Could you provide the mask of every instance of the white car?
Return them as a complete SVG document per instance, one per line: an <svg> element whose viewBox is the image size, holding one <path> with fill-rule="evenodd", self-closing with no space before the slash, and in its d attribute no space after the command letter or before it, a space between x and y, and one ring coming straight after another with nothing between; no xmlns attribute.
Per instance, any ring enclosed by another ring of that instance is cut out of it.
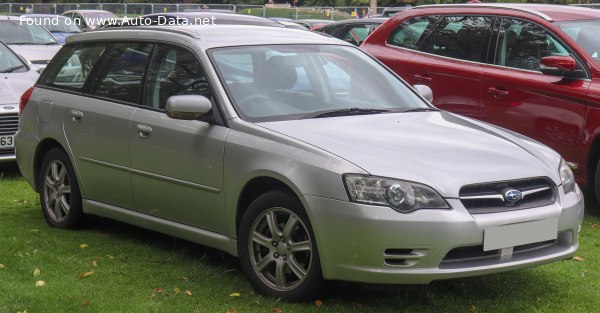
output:
<svg viewBox="0 0 600 313"><path fill-rule="evenodd" d="M32 23L28 23L20 17L16 16L0 16L0 41L2 41L12 49L16 53L32 64L39 68L43 69L58 51L62 47L51 34L42 26Z"/></svg>
<svg viewBox="0 0 600 313"><path fill-rule="evenodd" d="M18 127L18 106L20 95L28 88L34 84L39 75L34 69L29 66L4 44L0 41L0 163L15 161L14 136Z"/></svg>

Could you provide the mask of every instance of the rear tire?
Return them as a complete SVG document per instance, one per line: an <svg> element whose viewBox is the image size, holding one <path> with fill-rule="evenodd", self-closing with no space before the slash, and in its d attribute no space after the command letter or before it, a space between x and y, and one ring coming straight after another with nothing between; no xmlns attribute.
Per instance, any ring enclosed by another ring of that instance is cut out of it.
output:
<svg viewBox="0 0 600 313"><path fill-rule="evenodd" d="M83 213L81 195L76 176L72 165L68 157L64 151L58 148L54 148L46 153L41 164L38 179L38 184L40 191L40 201L45 218L48 224L54 227L69 229L83 226L86 220L86 215Z"/></svg>
<svg viewBox="0 0 600 313"><path fill-rule="evenodd" d="M261 294L290 301L314 300L320 293L324 284L316 243L310 223L301 203L294 195L281 191L270 191L260 196L252 202L242 219L238 235L238 252L242 269L249 279L252 286Z"/></svg>

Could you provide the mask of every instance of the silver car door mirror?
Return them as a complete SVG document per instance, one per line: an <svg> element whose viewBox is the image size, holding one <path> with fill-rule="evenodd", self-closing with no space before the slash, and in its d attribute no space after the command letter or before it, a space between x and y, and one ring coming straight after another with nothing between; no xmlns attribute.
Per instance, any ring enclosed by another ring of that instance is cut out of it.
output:
<svg viewBox="0 0 600 313"><path fill-rule="evenodd" d="M211 110L212 106L211 101L206 97L198 95L180 95L169 97L166 103L166 113L170 118L184 120L195 120L200 118Z"/></svg>
<svg viewBox="0 0 600 313"><path fill-rule="evenodd" d="M433 100L433 94L432 90L429 86L417 84L415 85L413 85L413 86L420 95L424 97L427 101L432 102Z"/></svg>

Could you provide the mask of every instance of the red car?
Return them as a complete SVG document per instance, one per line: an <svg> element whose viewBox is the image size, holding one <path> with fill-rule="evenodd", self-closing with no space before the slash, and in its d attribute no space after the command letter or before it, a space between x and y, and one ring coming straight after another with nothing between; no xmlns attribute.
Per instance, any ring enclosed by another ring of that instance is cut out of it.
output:
<svg viewBox="0 0 600 313"><path fill-rule="evenodd" d="M578 184L587 185L600 198L600 27L600 11L572 6L533 4L463 4L421 6L397 14L368 37L361 47L388 66L411 84L424 84L430 86L434 94L434 104L439 108L495 124L535 139L558 151L577 175Z"/></svg>

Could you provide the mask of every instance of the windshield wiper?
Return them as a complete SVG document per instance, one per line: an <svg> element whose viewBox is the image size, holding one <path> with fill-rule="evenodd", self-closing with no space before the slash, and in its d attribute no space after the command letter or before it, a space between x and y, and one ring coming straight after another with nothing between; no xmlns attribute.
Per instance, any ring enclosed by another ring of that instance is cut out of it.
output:
<svg viewBox="0 0 600 313"><path fill-rule="evenodd" d="M18 65L20 66L16 66L8 68L4 70L1 70L0 73L10 73L14 71L25 67L25 65Z"/></svg>
<svg viewBox="0 0 600 313"><path fill-rule="evenodd" d="M317 118L331 117L342 116L359 115L376 114L384 113L390 110L380 109L354 108L347 108L345 109L335 109L315 112L304 117L304 119Z"/></svg>
<svg viewBox="0 0 600 313"><path fill-rule="evenodd" d="M402 111L401 111L402 113L413 112L423 112L436 111L440 111L439 109L435 108L425 107L427 108L415 108Z"/></svg>

